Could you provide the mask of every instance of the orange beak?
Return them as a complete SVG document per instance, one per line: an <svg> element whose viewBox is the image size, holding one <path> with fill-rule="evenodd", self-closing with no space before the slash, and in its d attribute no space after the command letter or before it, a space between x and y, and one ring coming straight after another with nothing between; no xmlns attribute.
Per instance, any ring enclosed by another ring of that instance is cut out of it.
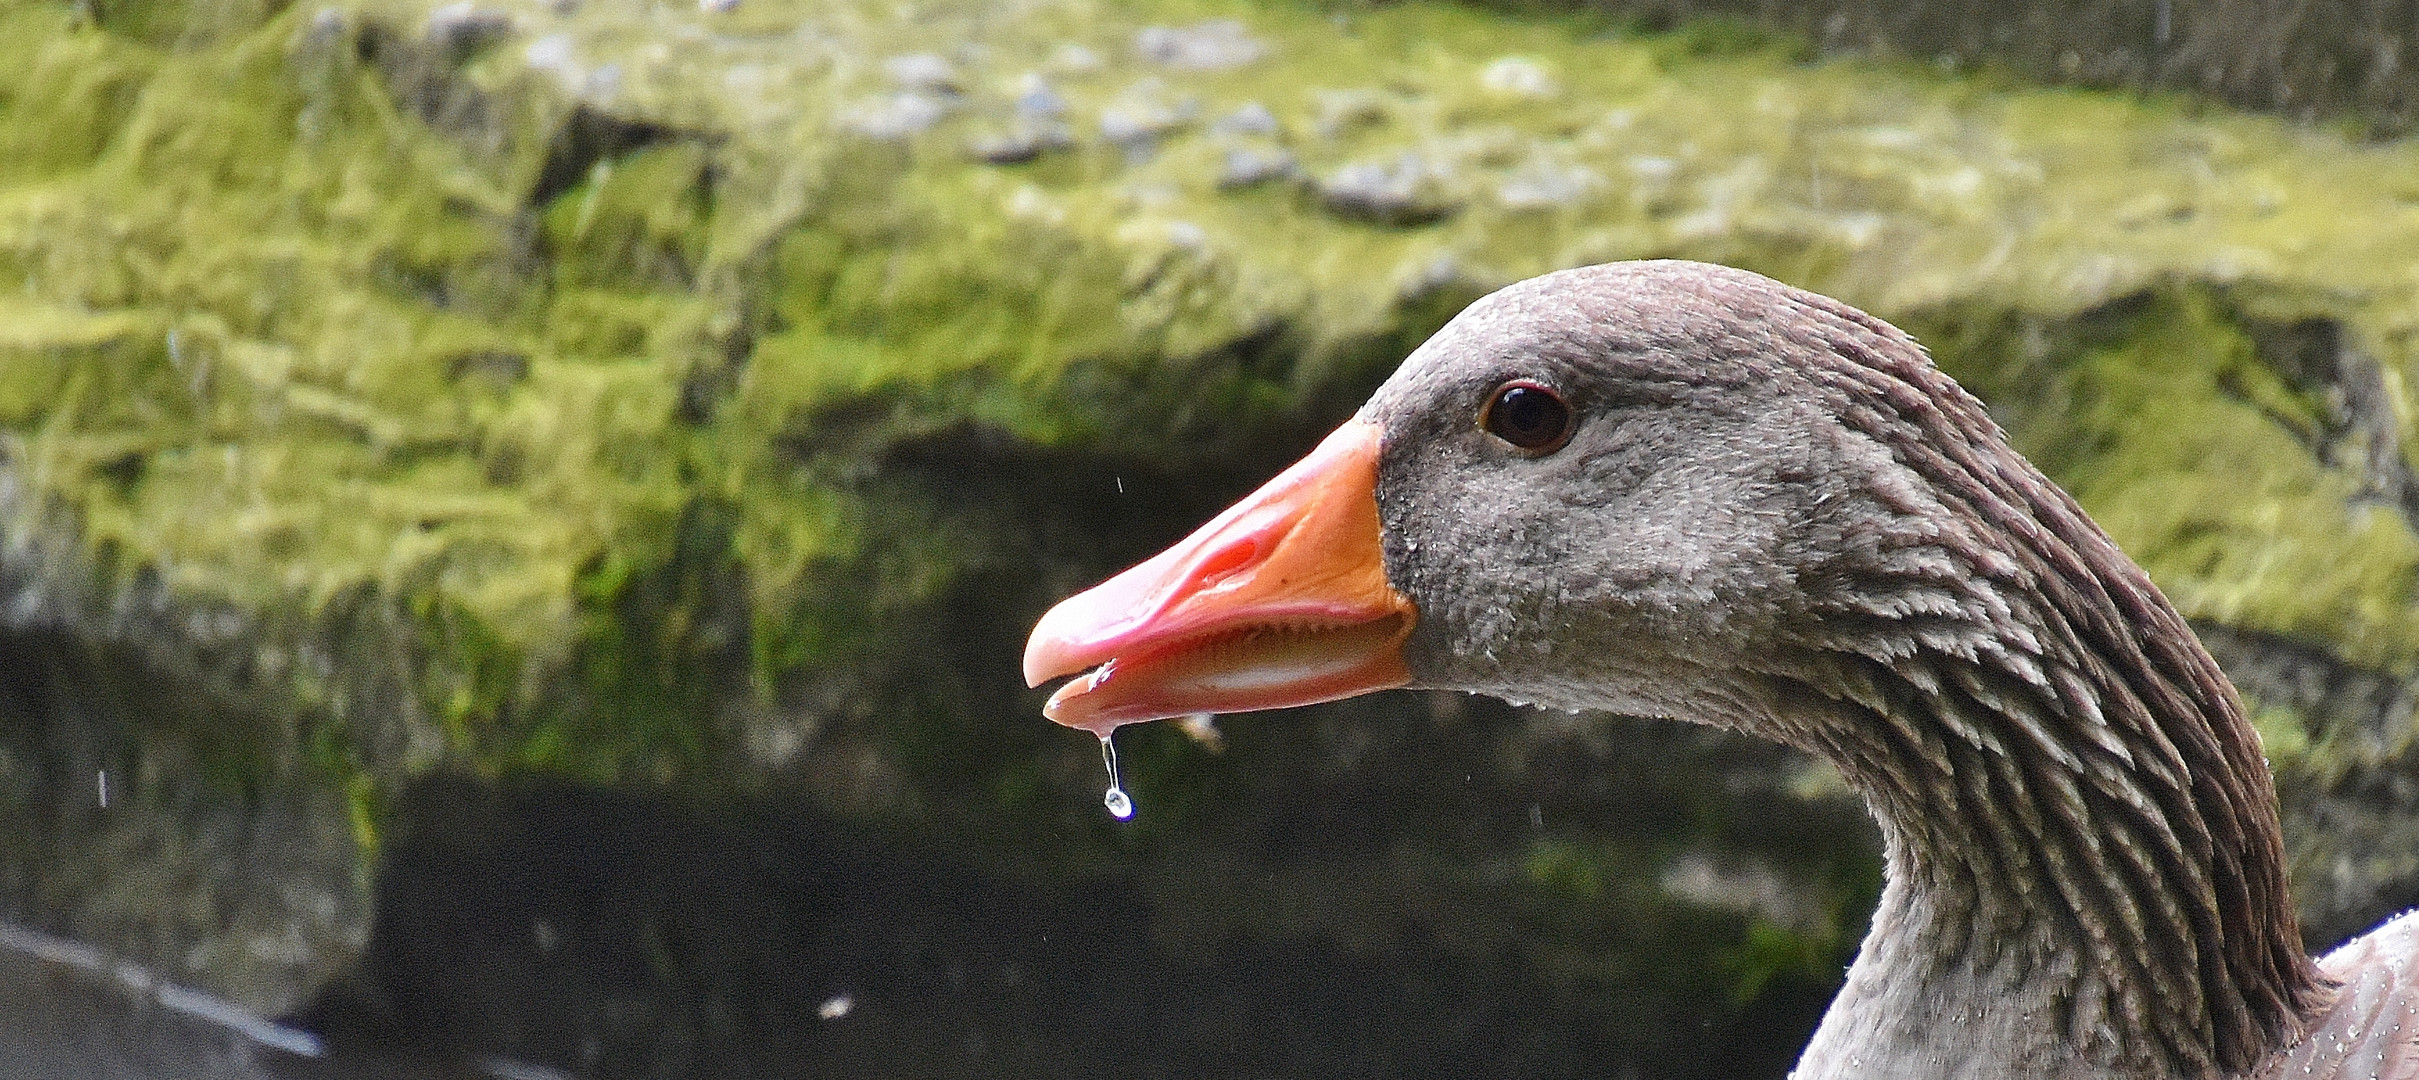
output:
<svg viewBox="0 0 2419 1080"><path fill-rule="evenodd" d="M1091 669L1057 691L1044 713L1061 724L1103 735L1124 724L1198 713L1240 712L1311 704L1407 685L1411 680L1400 650L1417 617L1416 607L1386 582L1375 488L1381 428L1358 418L1346 423L1301 461L1170 549L1053 608L1036 624L1024 655L1024 673L1029 685Z"/></svg>

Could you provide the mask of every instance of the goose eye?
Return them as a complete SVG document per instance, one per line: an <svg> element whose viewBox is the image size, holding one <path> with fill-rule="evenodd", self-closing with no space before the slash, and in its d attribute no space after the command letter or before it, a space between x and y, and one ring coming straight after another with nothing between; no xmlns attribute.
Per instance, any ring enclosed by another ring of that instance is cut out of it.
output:
<svg viewBox="0 0 2419 1080"><path fill-rule="evenodd" d="M1569 439L1575 425L1571 409L1558 393L1543 385L1527 380L1517 380L1498 386L1480 412L1479 422L1483 430L1516 448L1533 455L1549 454L1561 448Z"/></svg>

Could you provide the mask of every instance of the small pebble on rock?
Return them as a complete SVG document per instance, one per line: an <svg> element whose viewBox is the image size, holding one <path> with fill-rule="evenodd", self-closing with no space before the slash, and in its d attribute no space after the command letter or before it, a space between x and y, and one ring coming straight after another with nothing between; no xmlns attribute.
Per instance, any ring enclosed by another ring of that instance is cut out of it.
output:
<svg viewBox="0 0 2419 1080"><path fill-rule="evenodd" d="M1171 106L1157 100L1157 80L1147 80L1101 111L1098 127L1103 138L1124 150L1130 161L1148 157L1164 137L1191 122L1198 111L1198 103L1190 100Z"/></svg>
<svg viewBox="0 0 2419 1080"><path fill-rule="evenodd" d="M569 35L558 33L543 36L531 41L524 51L525 61L531 69L568 77L576 66L574 44Z"/></svg>
<svg viewBox="0 0 2419 1080"><path fill-rule="evenodd" d="M1202 71L1228 70L1245 66L1257 61L1267 53L1266 45L1251 37L1241 21L1219 18L1185 27L1151 26L1138 31L1135 38L1135 48L1146 60L1179 70Z"/></svg>
<svg viewBox="0 0 2419 1080"><path fill-rule="evenodd" d="M1156 147L1158 139L1176 126L1174 115L1165 109L1142 106L1114 106L1101 112L1099 126L1103 138L1124 150L1130 159L1148 157Z"/></svg>
<svg viewBox="0 0 2419 1080"><path fill-rule="evenodd" d="M1083 45L1074 43L1063 43L1055 48L1045 66L1050 70L1063 75L1084 75L1099 71L1104 66L1104 62L1097 52Z"/></svg>
<svg viewBox="0 0 2419 1080"><path fill-rule="evenodd" d="M1637 156L1629 159L1628 166L1638 180L1650 183L1666 183L1678 174L1680 163L1672 158L1657 156Z"/></svg>
<svg viewBox="0 0 2419 1080"><path fill-rule="evenodd" d="M873 138L888 141L902 140L930 129L947 115L950 107L941 99L929 94L914 92L897 92L858 101L841 110L838 123L844 129Z"/></svg>
<svg viewBox="0 0 2419 1080"><path fill-rule="evenodd" d="M1507 208L1517 210L1543 210L1574 206L1584 201L1605 185L1604 177L1583 166L1537 162L1516 170L1502 179L1497 188L1498 201Z"/></svg>
<svg viewBox="0 0 2419 1080"><path fill-rule="evenodd" d="M1129 220L1119 225L1114 234L1118 242L1138 248L1180 251L1197 254L1207 251L1209 240L1206 230L1193 222L1182 220L1163 220L1145 216Z"/></svg>
<svg viewBox="0 0 2419 1080"><path fill-rule="evenodd" d="M1243 145L1226 148L1217 186L1223 189L1236 189L1293 177L1298 172L1294 156L1280 148Z"/></svg>
<svg viewBox="0 0 2419 1080"><path fill-rule="evenodd" d="M1276 118L1266 106L1257 101L1250 101L1215 121L1210 129L1214 134L1234 136L1273 136L1279 134L1280 126Z"/></svg>
<svg viewBox="0 0 2419 1080"><path fill-rule="evenodd" d="M1557 83L1547 69L1536 61L1522 57L1504 57L1493 61L1480 71L1479 80L1483 88L1500 96L1530 99L1544 99L1554 97L1560 92Z"/></svg>
<svg viewBox="0 0 2419 1080"><path fill-rule="evenodd" d="M1120 185L1115 192L1129 215L1160 211L1173 206L1183 199L1184 189L1174 182L1158 179L1151 179L1140 182Z"/></svg>
<svg viewBox="0 0 2419 1080"><path fill-rule="evenodd" d="M1366 90L1321 91L1314 97L1312 126L1321 138L1332 141L1359 130L1382 125L1388 118L1388 110L1382 98L1374 92Z"/></svg>
<svg viewBox="0 0 2419 1080"><path fill-rule="evenodd" d="M1420 268L1419 272L1405 283L1407 296L1441 290L1459 282L1462 275L1461 264L1454 254L1448 251L1439 253Z"/></svg>
<svg viewBox="0 0 2419 1080"><path fill-rule="evenodd" d="M1040 72L1027 72L1018 81L1014 108L1020 118L1039 120L1054 120L1065 116L1069 108L1068 103Z"/></svg>
<svg viewBox="0 0 2419 1080"><path fill-rule="evenodd" d="M1451 216L1461 207L1445 190L1439 168L1415 151L1406 151L1390 162L1359 162L1347 164L1319 178L1314 186L1322 206L1337 216L1395 226L1429 224Z"/></svg>
<svg viewBox="0 0 2419 1080"><path fill-rule="evenodd" d="M933 53L915 53L890 57L882 62L883 72L895 85L904 90L953 95L962 93L962 84L954 66L945 58Z"/></svg>
<svg viewBox="0 0 2419 1080"><path fill-rule="evenodd" d="M1020 121L1005 130L979 134L969 140L968 148L971 156L985 163L999 165L1023 164L1034 160L1046 153L1072 147L1074 142L1071 132L1063 122L1051 120Z"/></svg>

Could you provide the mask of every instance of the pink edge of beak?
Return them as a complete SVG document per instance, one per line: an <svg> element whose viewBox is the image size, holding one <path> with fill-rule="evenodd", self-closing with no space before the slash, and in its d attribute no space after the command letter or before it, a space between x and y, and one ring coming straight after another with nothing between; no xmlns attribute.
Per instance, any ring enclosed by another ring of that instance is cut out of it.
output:
<svg viewBox="0 0 2419 1080"><path fill-rule="evenodd" d="M1052 721L1104 735L1121 725L1196 713L1238 712L1298 706L1407 685L1412 680L1399 650L1416 620L1416 607L1386 582L1375 489L1382 428L1358 417L1336 430L1308 456L1168 550L1053 608L1034 626L1022 664L1029 685L1092 669L1059 689L1043 711Z"/></svg>

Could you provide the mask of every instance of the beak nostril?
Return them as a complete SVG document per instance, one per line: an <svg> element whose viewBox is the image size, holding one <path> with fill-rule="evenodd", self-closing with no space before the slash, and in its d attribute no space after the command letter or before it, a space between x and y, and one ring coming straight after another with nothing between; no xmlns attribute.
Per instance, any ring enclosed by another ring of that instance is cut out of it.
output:
<svg viewBox="0 0 2419 1080"><path fill-rule="evenodd" d="M1235 574L1253 567L1262 561L1263 548L1256 538L1246 538L1216 550L1196 565L1193 575L1195 589L1204 590L1214 587Z"/></svg>

